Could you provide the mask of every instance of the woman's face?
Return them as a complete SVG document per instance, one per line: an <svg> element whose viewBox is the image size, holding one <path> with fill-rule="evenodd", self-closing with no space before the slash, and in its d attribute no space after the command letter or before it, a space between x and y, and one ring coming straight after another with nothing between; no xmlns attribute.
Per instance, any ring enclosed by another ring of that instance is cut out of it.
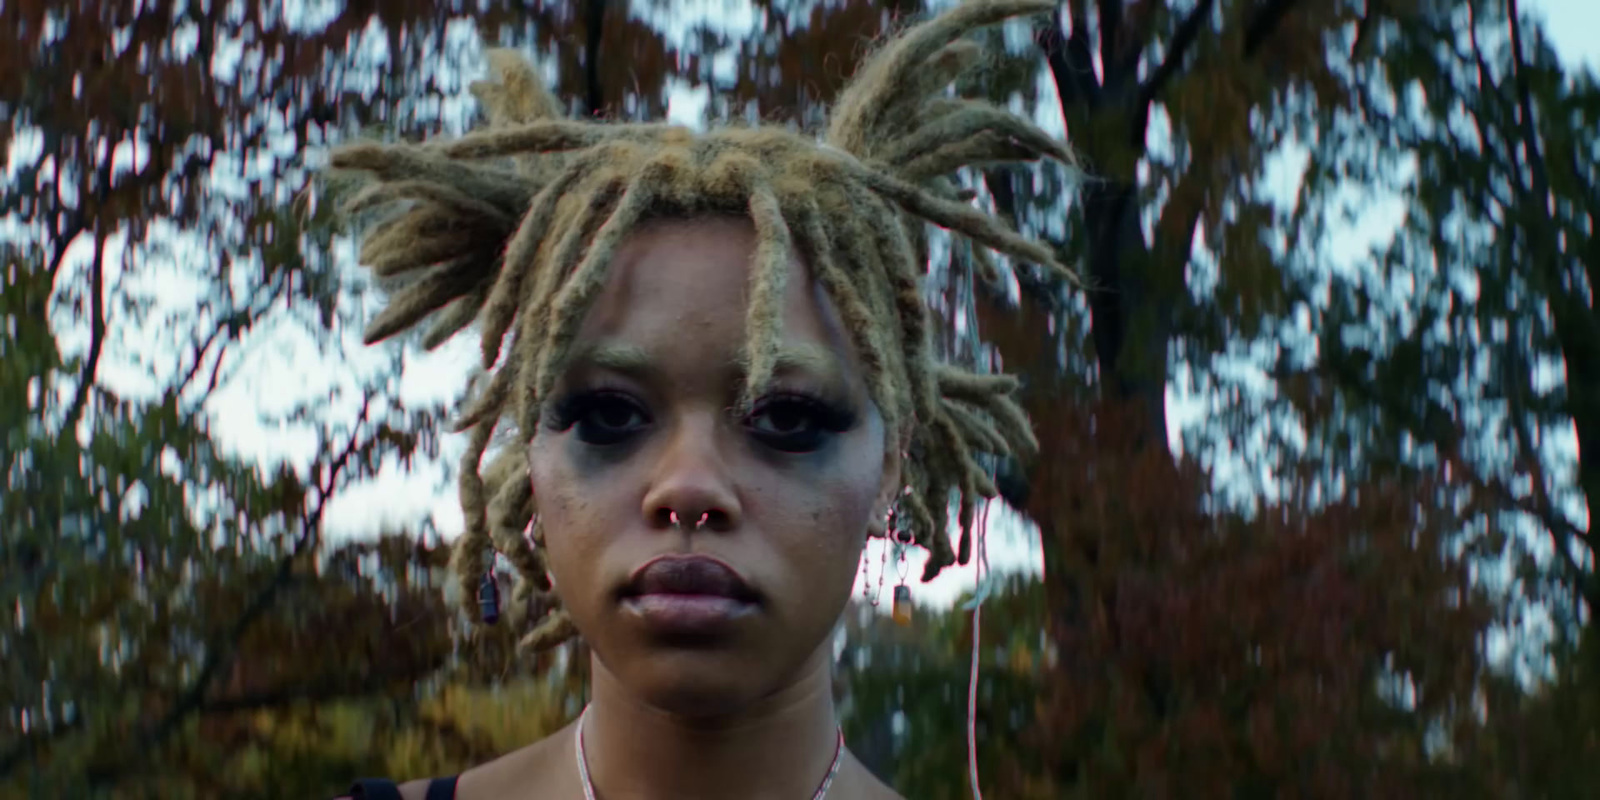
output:
<svg viewBox="0 0 1600 800"><path fill-rule="evenodd" d="M573 620L606 669L641 700L669 711L696 716L732 712L779 689L830 657L829 634L849 597L865 534L882 519L898 485L898 460L886 456L882 418L868 397L862 373L836 310L799 259L793 259L783 300L780 366L770 387L742 417L732 410L742 383L747 299L756 235L746 220L709 218L655 222L632 235L617 251L603 290L579 329L570 361L546 403L530 448L531 474L552 577Z"/></svg>

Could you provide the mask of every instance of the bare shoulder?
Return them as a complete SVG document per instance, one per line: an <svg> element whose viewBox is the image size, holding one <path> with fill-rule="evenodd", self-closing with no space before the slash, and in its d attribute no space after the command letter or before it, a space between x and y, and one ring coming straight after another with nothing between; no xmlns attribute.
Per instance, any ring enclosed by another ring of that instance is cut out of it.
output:
<svg viewBox="0 0 1600 800"><path fill-rule="evenodd" d="M573 796L580 791L574 761L573 726L569 725L547 737L462 773L457 788L456 800L495 800L499 798L530 796L530 790L537 786L542 794L559 797ZM426 800L421 792L414 795L404 795L407 800Z"/></svg>
<svg viewBox="0 0 1600 800"><path fill-rule="evenodd" d="M863 796L866 800L907 800L903 796L874 776L870 780L866 786Z"/></svg>
<svg viewBox="0 0 1600 800"><path fill-rule="evenodd" d="M862 800L905 800L905 798L881 780L856 758L854 754L847 751L849 773L851 777L852 790L848 796L858 797Z"/></svg>
<svg viewBox="0 0 1600 800"><path fill-rule="evenodd" d="M424 779L407 782L399 785L398 789L403 800L426 800L425 796L430 780Z"/></svg>

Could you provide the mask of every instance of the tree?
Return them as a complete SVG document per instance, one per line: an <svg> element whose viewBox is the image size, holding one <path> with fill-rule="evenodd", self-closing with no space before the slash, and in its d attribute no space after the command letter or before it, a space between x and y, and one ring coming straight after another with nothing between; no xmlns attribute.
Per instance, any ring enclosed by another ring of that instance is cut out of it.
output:
<svg viewBox="0 0 1600 800"><path fill-rule="evenodd" d="M16 623L0 633L8 712L0 726L0 785L53 797L111 788L159 763L155 755L205 717L293 699L289 686L260 680L242 694L225 692L254 649L296 630L297 613L350 605L338 582L314 579L324 511L332 497L384 464L434 454L433 417L404 408L379 376L328 391L282 417L312 434L313 452L303 462L257 469L214 440L207 404L272 328L300 326L331 346L348 323L333 308L335 277L327 212L294 215L286 201L306 178L305 164L260 171L260 162L280 159L284 144L326 136L334 99L321 89L327 43L344 39L368 14L308 35L257 7L236 16L224 6L157 4L139 9L23 3L0 9L0 32L17 45L0 57L0 91L5 99L0 138L16 168L0 189L0 212L6 218L1 381L6 397L27 399L4 407L4 600ZM76 353L62 346L76 332L87 342Z"/></svg>
<svg viewBox="0 0 1600 800"><path fill-rule="evenodd" d="M1517 671L1487 681L1488 715L1497 750L1482 756L1507 794L1577 796L1593 793L1593 782L1565 766L1590 762L1600 747L1589 734L1600 714L1600 651L1597 647L1594 511L1600 485L1593 455L1600 442L1600 317L1594 304L1600 176L1591 136L1600 120L1600 87L1593 72L1566 68L1515 1L1442 4L1371 39L1387 68L1361 77L1355 110L1320 143L1308 184L1326 189L1346 176L1366 187L1399 186L1407 219L1392 245L1375 253L1378 270L1337 283L1317 347L1351 414L1329 432L1363 431L1374 463L1397 462L1440 451L1462 452L1497 527L1509 533L1509 566L1486 569L1487 581L1506 596L1518 620L1549 615L1554 625L1545 641L1514 638ZM1412 302L1397 306L1383 284L1411 286ZM1310 236L1327 223L1313 212L1305 215Z"/></svg>
<svg viewBox="0 0 1600 800"><path fill-rule="evenodd" d="M1407 195L1407 225L1379 262L1388 274L1415 282L1424 302L1414 321L1380 308L1371 288L1351 285L1336 301L1325 324L1325 361L1357 397L1378 409L1377 420L1427 446L1465 449L1510 521L1531 521L1549 541L1559 596L1551 598L1569 621L1589 620L1596 600L1592 529L1584 531L1582 506L1600 494L1592 453L1600 443L1600 319L1589 296L1596 277L1593 215L1600 211L1597 158L1587 138L1600 119L1600 89L1593 74L1569 74L1532 26L1517 17L1517 4L1478 2L1408 27L1388 45L1391 68L1360 100L1368 125L1329 142L1329 149L1373 143L1411 155L1421 178ZM1338 342L1334 332L1356 327L1369 309L1383 335ZM1556 476L1566 459L1554 442L1564 428L1575 434L1571 480ZM1463 442L1446 421L1474 421L1479 436ZM1416 98L1409 113L1384 112L1390 98ZM1541 365L1554 363L1561 371L1552 380L1540 376ZM1529 574L1530 589L1539 590L1545 579Z"/></svg>
<svg viewBox="0 0 1600 800"><path fill-rule="evenodd" d="M1038 29L1068 132L1095 170L1075 214L1083 222L1063 246L1099 279L1099 288L1049 306L990 314L995 293L976 292L978 328L1005 367L1029 377L1030 413L1046 442L1077 441L1060 427L1084 423L1105 449L1047 450L1031 476L1003 481L1008 497L1042 527L1056 629L1071 632L1089 624L1077 588L1090 578L1113 585L1121 573L1160 568L1152 552L1114 565L1081 540L1072 503L1086 493L1143 497L1122 472L1097 468L1094 484L1063 486L1046 478L1063 461L1117 462L1131 452L1157 450L1149 469L1174 469L1160 485L1184 484L1185 463L1168 464L1163 396L1175 355L1200 372L1252 342L1271 354L1262 365L1271 385L1264 400L1243 402L1188 442L1203 454L1240 443L1266 420L1267 456L1252 463L1277 473L1247 495L1252 503L1285 503L1315 530L1324 504L1333 515L1375 486L1432 487L1444 507L1472 498L1456 530L1432 533L1442 553L1419 549L1413 559L1450 558L1435 576L1492 563L1516 543L1516 521L1505 513L1511 486L1542 466L1537 455L1486 469L1501 428L1479 424L1500 395L1459 391L1480 381L1460 368L1484 351L1439 340L1441 327L1467 342L1477 324L1436 325L1442 308L1464 323L1476 312L1445 292L1418 291L1425 300L1420 321L1394 299L1392 286L1330 274L1323 250L1350 175L1414 199L1424 194L1396 181L1423 131L1445 134L1465 89L1432 81L1418 122L1407 110L1407 83L1439 57L1472 67L1459 53L1464 9L1448 4L1172 3L1067 3L1056 20ZM1435 233L1405 237L1373 260L1426 287L1473 277L1430 278L1430 264L1459 257L1459 218L1448 216L1459 182L1435 181L1411 218ZM1058 192L1013 174L985 175L992 201L1032 231L1046 230L1064 206ZM1291 204L1280 208L1258 190L1265 156L1279 145L1295 140L1310 143L1309 173ZM1482 685L1495 682L1473 637L1445 637L1421 627L1419 648L1471 665ZM1594 169L1566 143L1584 141L1564 129L1591 127L1581 101L1561 100L1556 141L1583 181ZM1569 331L1592 324L1572 255L1543 282L1570 287L1564 299ZM1577 244L1589 230L1579 203L1566 205L1571 221L1500 241ZM1524 187L1524 209L1545 209L1545 195L1507 163L1508 176L1466 190L1475 198L1494 197L1499 185ZM1548 518L1557 488L1542 476L1532 502L1514 503ZM1471 152L1452 151L1429 161L1438 176L1477 162ZM1500 379L1515 393L1528 395L1530 352ZM1568 337L1567 374L1583 379L1589 345ZM1339 666L1370 671L1374 654L1357 638ZM1280 546L1251 534L1235 558L1270 558ZM1582 533L1559 515L1549 528L1566 549ZM1581 554L1567 563L1570 587L1590 580ZM1505 608L1526 606L1530 594L1494 589ZM1080 398L1093 424L1062 410L1062 397ZM1198 507L1223 508L1227 496L1197 494L1188 497ZM1550 575L1531 563L1519 574L1531 587ZM965 270L953 269L947 291L961 297ZM1571 403L1543 421L1557 427L1574 412ZM1122 435L1130 412L1139 416L1137 437ZM1524 142L1528 133L1520 122L1505 142ZM1466 703L1469 683L1445 693ZM1160 691L1147 688L1145 701L1161 708ZM1160 146L1170 120L1171 156ZM1548 117L1523 109L1514 120ZM1332 548L1337 537L1311 537ZM1321 298L1332 283L1333 305Z"/></svg>
<svg viewBox="0 0 1600 800"><path fill-rule="evenodd" d="M1310 492L1295 492L1249 516L1204 511L1207 476L1191 461L1181 462L1175 483L1166 454L1137 446L1142 420L1136 411L1114 406L1067 413L1069 433L1049 445L1061 457L1040 471L1070 514L1056 531L1059 551L1073 555L1047 583L1069 606L1052 608L1051 640L1063 656L1047 683L1030 743L1049 756L1061 796L1431 796L1453 774L1454 754L1474 741L1473 697L1483 673L1473 653L1497 610L1472 579L1467 560L1446 546L1475 514L1459 471L1443 467L1426 476L1365 481L1338 502L1314 503Z"/></svg>

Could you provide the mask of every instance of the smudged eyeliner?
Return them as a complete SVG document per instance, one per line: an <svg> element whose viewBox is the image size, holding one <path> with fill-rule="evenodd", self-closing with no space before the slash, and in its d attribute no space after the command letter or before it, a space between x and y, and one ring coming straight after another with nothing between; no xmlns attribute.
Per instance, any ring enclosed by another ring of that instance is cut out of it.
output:
<svg viewBox="0 0 1600 800"><path fill-rule="evenodd" d="M748 433L766 447L785 453L806 453L818 450L832 437L852 429L858 421L858 414L847 406L804 391L778 390L760 398L741 423ZM605 386L564 394L549 406L545 426L554 432L574 431L579 439L589 445L603 447L622 444L649 426L653 420L645 406L628 391Z"/></svg>

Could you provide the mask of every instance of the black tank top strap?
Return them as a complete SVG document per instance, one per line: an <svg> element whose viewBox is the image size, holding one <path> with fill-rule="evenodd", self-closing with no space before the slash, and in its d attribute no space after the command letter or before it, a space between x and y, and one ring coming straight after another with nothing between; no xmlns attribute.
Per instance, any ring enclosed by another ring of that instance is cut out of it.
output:
<svg viewBox="0 0 1600 800"><path fill-rule="evenodd" d="M348 793L351 800L403 800L396 783L384 779L363 779L355 782ZM424 800L454 800L459 775L434 779L430 782Z"/></svg>
<svg viewBox="0 0 1600 800"><path fill-rule="evenodd" d="M452 776L441 778L437 778L430 782L426 795L424 800L454 800L456 791L458 776Z"/></svg>
<svg viewBox="0 0 1600 800"><path fill-rule="evenodd" d="M383 779L362 779L357 781L350 787L349 794L351 800L403 800L395 782Z"/></svg>

